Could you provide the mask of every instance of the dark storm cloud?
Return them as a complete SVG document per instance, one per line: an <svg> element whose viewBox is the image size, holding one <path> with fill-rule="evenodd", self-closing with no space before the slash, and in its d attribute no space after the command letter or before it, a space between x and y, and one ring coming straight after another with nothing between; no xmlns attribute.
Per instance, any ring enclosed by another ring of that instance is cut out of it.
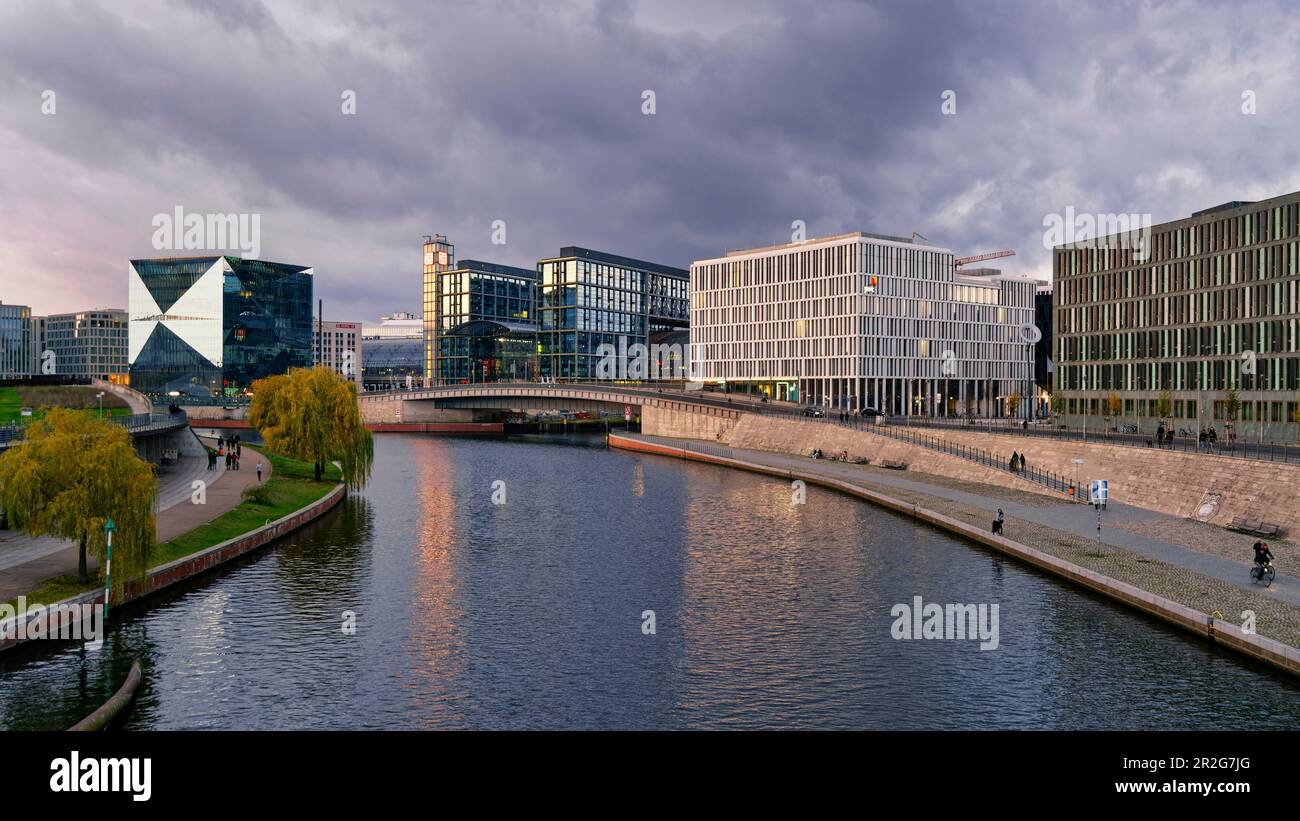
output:
<svg viewBox="0 0 1300 821"><path fill-rule="evenodd" d="M98 303L125 304L125 259L153 254L151 217L172 210L262 213L262 256L316 265L328 315L357 319L419 305L419 235L447 232L462 255L528 266L566 244L581 244L678 265L732 248L789 240L792 220L804 220L811 236L857 229L906 235L915 230L961 254L1012 246L1021 253L1004 267L1046 276L1051 264L1042 245L1043 215L1064 210L1149 212L1162 221L1223 200L1280 194L1296 187L1296 24L1279 5L981 3L421 2L328 5L213 1L188 5L21 3L0 9L0 298L58 311ZM1259 98L1257 115L1241 114L1241 94L1249 88ZM491 223L506 221L508 245L490 244ZM39 112L44 89L58 93L57 115ZM957 93L957 115L941 114L941 93ZM343 90L356 92L356 116L340 112ZM655 91L657 113L642 115L642 91Z"/></svg>

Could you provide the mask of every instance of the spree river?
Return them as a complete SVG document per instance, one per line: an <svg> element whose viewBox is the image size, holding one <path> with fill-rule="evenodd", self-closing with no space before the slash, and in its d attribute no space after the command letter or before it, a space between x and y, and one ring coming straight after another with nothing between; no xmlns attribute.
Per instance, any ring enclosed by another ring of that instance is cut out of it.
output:
<svg viewBox="0 0 1300 821"><path fill-rule="evenodd" d="M465 440L387 434L376 437L376 467L369 485L315 525L255 555L142 605L119 610L101 651L57 644L0 656L0 728L65 729L107 698L139 657L147 680L124 725L129 729L260 728L1241 728L1266 718L1272 728L1300 722L1300 688L1287 678L933 529L830 491L808 488L805 504L793 504L790 484L723 468L608 450L602 438ZM979 640L895 639L892 608L922 602L998 605L998 647L981 651Z"/></svg>

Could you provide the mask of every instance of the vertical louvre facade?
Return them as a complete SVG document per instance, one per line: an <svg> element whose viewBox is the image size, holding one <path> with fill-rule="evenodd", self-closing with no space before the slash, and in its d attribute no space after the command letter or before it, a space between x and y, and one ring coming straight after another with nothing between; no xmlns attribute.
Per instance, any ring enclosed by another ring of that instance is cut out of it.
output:
<svg viewBox="0 0 1300 821"><path fill-rule="evenodd" d="M827 238L729 253L725 257L694 262L690 271L692 361L699 378L777 399L856 410L871 407L893 414L954 415L969 413L1006 414L1010 395L1027 393L1033 352L1021 329L1033 325L1034 280L996 276L962 276L956 273L952 251L896 238L857 232Z"/></svg>
<svg viewBox="0 0 1300 821"><path fill-rule="evenodd" d="M1231 424L1235 432L1282 438L1294 437L1296 428L1292 420L1300 387L1300 192L1256 203L1233 202L1150 228L1146 254L1125 246L1120 234L1056 247L1053 253L1055 394L1059 411L1074 425L1091 416L1109 416L1112 393L1121 401L1121 415L1153 427L1164 398L1169 412L1158 416L1194 430L1213 425L1223 435ZM1240 406L1233 414L1229 394L1234 391Z"/></svg>

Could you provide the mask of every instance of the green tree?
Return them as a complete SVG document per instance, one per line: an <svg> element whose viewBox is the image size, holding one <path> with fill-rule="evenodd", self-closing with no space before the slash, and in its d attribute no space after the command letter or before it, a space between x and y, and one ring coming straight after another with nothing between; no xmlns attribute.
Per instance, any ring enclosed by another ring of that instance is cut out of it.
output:
<svg viewBox="0 0 1300 821"><path fill-rule="evenodd" d="M1022 400L1020 393L1014 393L1007 397L1007 402L1009 414L1012 417L1016 416Z"/></svg>
<svg viewBox="0 0 1300 821"><path fill-rule="evenodd" d="M1155 416L1162 419L1171 416L1173 406L1171 393L1167 388L1161 390L1155 404Z"/></svg>
<svg viewBox="0 0 1300 821"><path fill-rule="evenodd" d="M373 460L373 439L363 424L357 400L355 383L323 367L295 369L286 375L271 376L254 382L249 421L253 428L259 430L268 449L283 456L313 463L316 481L321 479L325 465L335 461L340 464L344 481L351 487L360 487L369 476Z"/></svg>
<svg viewBox="0 0 1300 821"><path fill-rule="evenodd" d="M1231 388L1226 392L1226 397L1223 401L1223 408L1227 421L1235 421L1242 405L1236 388Z"/></svg>
<svg viewBox="0 0 1300 821"><path fill-rule="evenodd" d="M105 523L111 516L116 526L113 548L114 589L119 591L126 581L143 577L155 540L154 501L156 493L152 466L137 456L131 436L125 428L77 411L57 407L27 427L23 444L0 453L0 499L11 521L32 536L50 535L74 541L79 545L78 575L81 582L88 584L87 551L100 561L101 573L105 562Z"/></svg>
<svg viewBox="0 0 1300 821"><path fill-rule="evenodd" d="M1111 391L1107 398L1107 404L1110 416L1118 418L1122 412L1123 406L1122 400L1115 391Z"/></svg>

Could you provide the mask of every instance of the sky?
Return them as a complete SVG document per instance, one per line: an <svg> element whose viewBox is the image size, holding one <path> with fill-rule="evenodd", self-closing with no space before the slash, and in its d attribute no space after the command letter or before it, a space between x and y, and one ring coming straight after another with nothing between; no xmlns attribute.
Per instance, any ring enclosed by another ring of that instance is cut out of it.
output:
<svg viewBox="0 0 1300 821"><path fill-rule="evenodd" d="M258 219L260 258L313 266L327 319L369 321L396 310L420 311L423 235L448 234L459 256L527 267L571 244L682 267L736 249L790 241L797 220L810 238L857 230L923 238L963 255L1015 248L1017 255L994 263L1007 272L1051 278L1045 222L1051 214L1143 214L1159 224L1229 200L1263 199L1300 189L1300 19L1286 3L1133 2L1002 2L693 0L313 2L234 0L80 2L5 0L0 5L0 301L30 305L41 314L127 304L128 259L202 253L170 249L157 237L160 215L240 214Z"/></svg>

